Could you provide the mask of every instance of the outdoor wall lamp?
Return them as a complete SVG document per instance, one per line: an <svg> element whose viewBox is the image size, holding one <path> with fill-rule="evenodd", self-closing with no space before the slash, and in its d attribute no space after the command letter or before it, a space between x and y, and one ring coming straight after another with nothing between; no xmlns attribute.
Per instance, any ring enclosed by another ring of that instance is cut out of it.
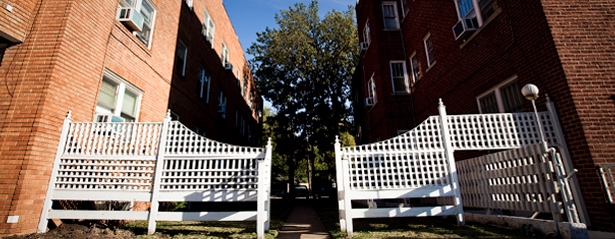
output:
<svg viewBox="0 0 615 239"><path fill-rule="evenodd" d="M537 86L533 84L526 84L526 85L522 87L521 92L524 96L526 99L531 101L535 116L537 122L537 126L540 133L541 141L544 142L546 141L544 134L543 129L541 122L541 120L539 117L535 103L535 98L536 100L539 96L539 90Z"/></svg>

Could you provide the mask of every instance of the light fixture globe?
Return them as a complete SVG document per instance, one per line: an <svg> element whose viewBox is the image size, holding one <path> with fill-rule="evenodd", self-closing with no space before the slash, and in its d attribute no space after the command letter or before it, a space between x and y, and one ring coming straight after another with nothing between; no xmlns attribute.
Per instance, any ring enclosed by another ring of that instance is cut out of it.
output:
<svg viewBox="0 0 615 239"><path fill-rule="evenodd" d="M525 96L524 97L529 100L534 100L538 98L539 96L539 90L537 86L533 84L527 84L521 89L521 93Z"/></svg>

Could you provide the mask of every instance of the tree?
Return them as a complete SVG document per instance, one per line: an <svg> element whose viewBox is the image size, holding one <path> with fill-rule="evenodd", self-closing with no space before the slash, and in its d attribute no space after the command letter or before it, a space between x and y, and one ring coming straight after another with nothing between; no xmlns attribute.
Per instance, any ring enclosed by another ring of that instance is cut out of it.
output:
<svg viewBox="0 0 615 239"><path fill-rule="evenodd" d="M351 112L349 100L351 79L358 61L358 47L357 30L353 15L354 8L350 5L346 12L330 11L321 19L318 13L318 1L314 0L307 6L301 2L286 10L282 10L274 17L279 28L275 29L266 28L264 32L257 33L257 41L250 46L247 52L253 56L250 63L258 87L264 97L272 103L278 114L273 118L280 127L276 127L279 136L286 135L279 139L291 145L296 151L290 152L287 159L290 180L294 179L295 171L305 159L309 162L307 166L312 169L325 167L331 170L333 160L332 153L334 136L350 130L353 122L349 120ZM297 156L303 153L303 157Z"/></svg>

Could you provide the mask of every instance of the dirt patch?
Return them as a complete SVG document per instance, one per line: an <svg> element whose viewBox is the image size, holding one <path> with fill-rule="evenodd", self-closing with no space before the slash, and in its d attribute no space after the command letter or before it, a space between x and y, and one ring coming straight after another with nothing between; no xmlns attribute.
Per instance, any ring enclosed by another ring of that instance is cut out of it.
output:
<svg viewBox="0 0 615 239"><path fill-rule="evenodd" d="M37 233L25 235L4 237L3 239L77 239L122 239L135 238L135 234L132 232L127 230L119 229L104 228L104 225L93 224L89 226L78 224L69 224L65 223L58 227L45 233Z"/></svg>

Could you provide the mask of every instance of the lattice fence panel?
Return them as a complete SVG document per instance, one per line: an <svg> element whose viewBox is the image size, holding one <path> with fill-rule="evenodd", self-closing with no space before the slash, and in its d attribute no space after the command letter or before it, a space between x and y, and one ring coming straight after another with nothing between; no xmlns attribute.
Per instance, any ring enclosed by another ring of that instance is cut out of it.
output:
<svg viewBox="0 0 615 239"><path fill-rule="evenodd" d="M412 188L416 188L426 186L441 186L450 184L450 181L447 161L442 151L413 151L415 152L393 153L370 154L362 155L348 155L349 167L349 185L352 190L391 189Z"/></svg>
<svg viewBox="0 0 615 239"><path fill-rule="evenodd" d="M552 162L546 156L543 144L536 144L522 148L504 151L471 159L460 161L456 163L458 171L460 189L464 206L478 208L512 210L517 210L535 212L551 212L553 206L556 191L555 182L555 174Z"/></svg>
<svg viewBox="0 0 615 239"><path fill-rule="evenodd" d="M59 164L55 185L55 189L69 189L73 190L77 189L88 190L120 190L147 191L151 190L152 181L155 165L154 159L149 160L145 159L134 159L100 158L79 159L62 158Z"/></svg>
<svg viewBox="0 0 615 239"><path fill-rule="evenodd" d="M63 155L67 156L76 155L85 155L89 156L96 155L114 155L137 156L156 156L162 123L95 123L87 122L85 123L71 123Z"/></svg>
<svg viewBox="0 0 615 239"><path fill-rule="evenodd" d="M258 166L255 158L237 159L165 159L160 190L222 190L239 189L256 190L258 182Z"/></svg>
<svg viewBox="0 0 615 239"><path fill-rule="evenodd" d="M244 155L257 155L265 151L263 148L232 145L211 140L195 133L184 125L177 121L169 122L169 128L167 136L167 140L166 155L219 155L232 156L236 155L241 158Z"/></svg>
<svg viewBox="0 0 615 239"><path fill-rule="evenodd" d="M515 148L534 144L541 141L540 133L534 113L507 113L503 114L489 114L459 115L447 116L449 127L452 146L457 150L481 150L511 148ZM558 145L553 122L550 118L549 112L538 112L544 132L546 141L551 145Z"/></svg>

